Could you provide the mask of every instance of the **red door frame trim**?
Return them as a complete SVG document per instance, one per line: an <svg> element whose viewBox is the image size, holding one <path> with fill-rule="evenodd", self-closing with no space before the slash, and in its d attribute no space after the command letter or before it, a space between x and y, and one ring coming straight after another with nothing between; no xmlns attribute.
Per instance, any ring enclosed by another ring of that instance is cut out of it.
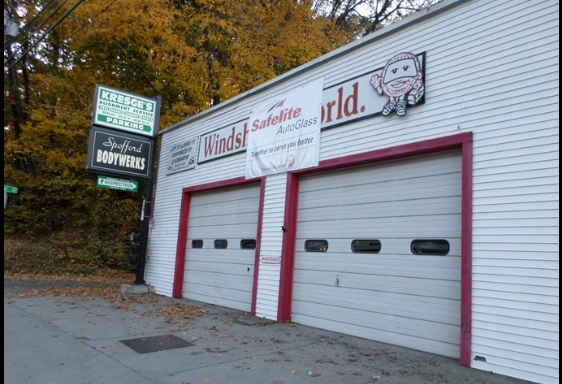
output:
<svg viewBox="0 0 562 384"><path fill-rule="evenodd" d="M255 253L254 266L253 285L251 303L251 313L255 315L257 292L257 282L259 274L259 253L261 241L261 236L265 189L265 178L260 178L247 180L243 177L240 177L221 181L183 188L180 209L180 215L178 229L178 238L176 248L176 255L172 295L173 297L180 298L182 294L185 265L185 258L187 247L188 229L191 200L193 193L197 193L258 183L260 183L260 191L257 228L256 240L257 244Z"/></svg>
<svg viewBox="0 0 562 384"><path fill-rule="evenodd" d="M287 174L286 201L284 223L286 230L283 236L278 313L277 321L282 322L287 322L291 320L293 285L293 279L297 225L298 201L300 177L303 175L369 164L437 152L457 148L462 148L462 186L461 209L461 315L460 356L460 365L470 366L471 348L472 287L472 169L473 157L472 148L473 136L472 131L455 135L422 141L379 150L322 161L317 167L300 170Z"/></svg>

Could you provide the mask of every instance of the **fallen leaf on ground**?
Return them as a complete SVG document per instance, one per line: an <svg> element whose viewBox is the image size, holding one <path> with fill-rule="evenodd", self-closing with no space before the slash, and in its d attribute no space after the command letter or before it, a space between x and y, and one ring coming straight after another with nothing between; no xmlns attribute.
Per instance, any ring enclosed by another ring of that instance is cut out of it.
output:
<svg viewBox="0 0 562 384"><path fill-rule="evenodd" d="M297 371L296 370L292 370L294 371L291 371L292 376L293 375L297 375Z"/></svg>
<svg viewBox="0 0 562 384"><path fill-rule="evenodd" d="M332 364L337 365L339 364L332 359L320 359L315 361L315 362L319 364Z"/></svg>
<svg viewBox="0 0 562 384"><path fill-rule="evenodd" d="M310 371L308 372L308 376L313 377L319 377L322 375L319 373L317 373Z"/></svg>

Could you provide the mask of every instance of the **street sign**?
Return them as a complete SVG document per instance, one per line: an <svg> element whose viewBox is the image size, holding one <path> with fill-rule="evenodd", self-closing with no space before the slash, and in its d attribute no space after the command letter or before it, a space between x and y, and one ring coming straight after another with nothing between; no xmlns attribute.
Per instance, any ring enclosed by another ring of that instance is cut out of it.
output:
<svg viewBox="0 0 562 384"><path fill-rule="evenodd" d="M95 94L92 124L105 127L151 137L155 137L157 132L157 115L159 108L157 104L157 100L148 98L101 85L97 85Z"/></svg>
<svg viewBox="0 0 562 384"><path fill-rule="evenodd" d="M8 193L18 194L18 187L6 185L4 185L4 191Z"/></svg>
<svg viewBox="0 0 562 384"><path fill-rule="evenodd" d="M127 180L107 177L105 176L98 176L97 185L98 187L112 189L121 190L131 192L138 192L138 182L136 181Z"/></svg>

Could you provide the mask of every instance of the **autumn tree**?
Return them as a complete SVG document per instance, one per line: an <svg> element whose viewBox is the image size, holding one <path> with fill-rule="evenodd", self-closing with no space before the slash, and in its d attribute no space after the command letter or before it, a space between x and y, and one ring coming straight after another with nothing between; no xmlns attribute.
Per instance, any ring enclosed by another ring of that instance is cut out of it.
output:
<svg viewBox="0 0 562 384"><path fill-rule="evenodd" d="M23 32L17 39L5 39L4 62L4 182L20 187L16 202L12 199L5 213L5 234L30 236L55 235L67 243L85 241L94 257L107 262L103 249L128 235L138 224L143 193L133 194L96 188L95 176L85 171L88 136L90 130L93 95L96 84L102 84L149 97L162 96L161 129L167 127L300 65L349 41L352 35L346 35L327 18L317 14L306 2L285 0L238 1L230 0L128 0L84 1L69 14L70 6L63 1L15 0L8 2Z"/></svg>
<svg viewBox="0 0 562 384"><path fill-rule="evenodd" d="M363 37L391 23L436 3L441 0L314 0L312 6L315 11L332 21L336 25L344 32L353 34L354 37Z"/></svg>
<svg viewBox="0 0 562 384"><path fill-rule="evenodd" d="M371 32L392 21L429 4L435 0L90 0L79 0L71 4L62 0L4 0L5 11L21 28L17 37L4 35L4 183L18 186L21 190L5 211L5 235L50 236L63 244L64 258L69 258L67 245L82 244L86 256L106 264L117 265L124 259L119 243L138 226L144 190L137 194L99 189L95 181L96 176L85 171L86 156L95 86L101 84L148 97L161 96L162 104L159 129L163 129L252 88Z"/></svg>

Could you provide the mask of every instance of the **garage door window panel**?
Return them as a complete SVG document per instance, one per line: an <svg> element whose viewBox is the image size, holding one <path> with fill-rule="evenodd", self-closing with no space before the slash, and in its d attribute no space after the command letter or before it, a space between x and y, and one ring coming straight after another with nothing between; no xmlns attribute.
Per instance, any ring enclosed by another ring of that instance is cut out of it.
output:
<svg viewBox="0 0 562 384"><path fill-rule="evenodd" d="M382 246L380 240L353 240L351 244L351 249L353 253L367 253L376 254L380 253Z"/></svg>
<svg viewBox="0 0 562 384"><path fill-rule="evenodd" d="M217 249L227 249L228 245L228 241L225 239L216 239L214 242L214 248Z"/></svg>
<svg viewBox="0 0 562 384"><path fill-rule="evenodd" d="M196 240L192 240L192 248L196 249L200 249L203 248L204 243L203 240L195 239Z"/></svg>
<svg viewBox="0 0 562 384"><path fill-rule="evenodd" d="M439 239L428 239L424 240L420 239L412 240L411 247L411 252L416 255L423 255L444 256L448 255L450 251L450 245L447 240Z"/></svg>
<svg viewBox="0 0 562 384"><path fill-rule="evenodd" d="M328 241L326 240L307 240L305 241L305 245L304 247L306 252L326 252L328 249Z"/></svg>
<svg viewBox="0 0 562 384"><path fill-rule="evenodd" d="M256 248L256 244L257 244L255 239L242 239L240 242L240 249L251 250L255 250Z"/></svg>

